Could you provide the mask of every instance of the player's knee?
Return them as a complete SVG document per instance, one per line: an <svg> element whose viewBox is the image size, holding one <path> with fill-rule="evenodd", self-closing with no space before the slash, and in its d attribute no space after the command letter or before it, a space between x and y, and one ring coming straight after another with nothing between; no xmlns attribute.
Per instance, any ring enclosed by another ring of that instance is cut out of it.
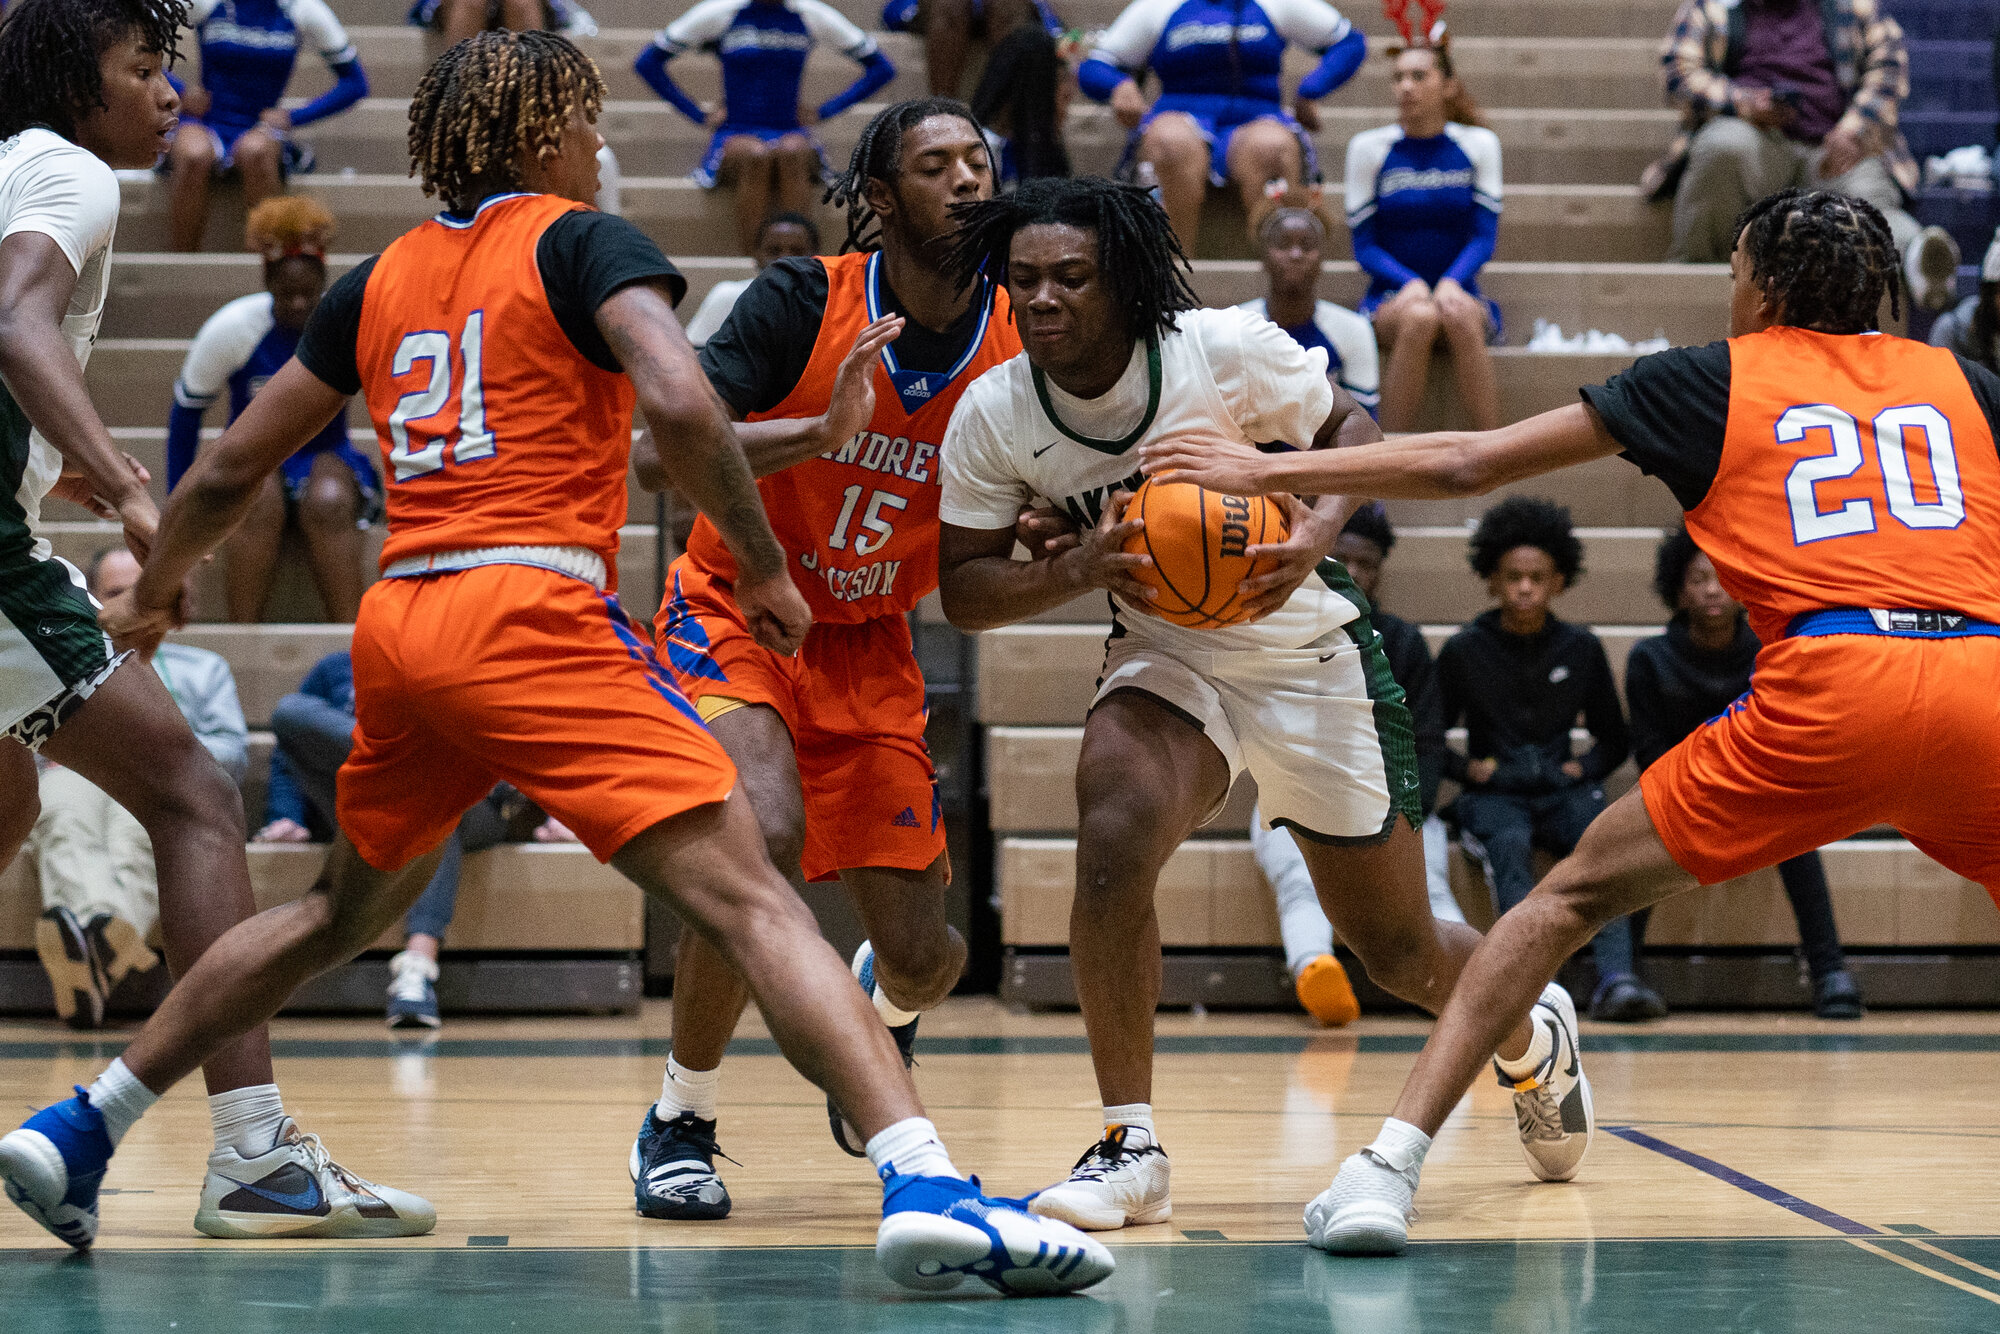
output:
<svg viewBox="0 0 2000 1334"><path fill-rule="evenodd" d="M773 144L773 152L781 169L798 172L809 170L817 156L810 141L800 135L788 135Z"/></svg>
<svg viewBox="0 0 2000 1334"><path fill-rule="evenodd" d="M1134 805L1126 806L1101 805L1086 808L1078 824L1076 892L1079 904L1087 900L1106 909L1128 908L1150 900L1161 868L1173 849L1167 848L1164 855L1154 845L1165 822Z"/></svg>
<svg viewBox="0 0 2000 1334"><path fill-rule="evenodd" d="M248 839L242 801L235 786L217 762L190 735L183 753L153 757L147 768L157 781L136 800L132 813L158 842L160 831L183 832L197 830L211 834L220 840L240 844Z"/></svg>
<svg viewBox="0 0 2000 1334"><path fill-rule="evenodd" d="M23 793L0 807L0 863L26 842L40 816L41 808L38 794L32 786Z"/></svg>
<svg viewBox="0 0 2000 1334"><path fill-rule="evenodd" d="M778 817L768 819L760 813L758 817L768 859L781 874L793 874L800 866L803 855L805 838L802 820Z"/></svg>
<svg viewBox="0 0 2000 1334"><path fill-rule="evenodd" d="M947 996L962 972L966 955L964 946L949 929L940 925L940 929L905 932L894 937L878 935L874 940L877 972L893 999L905 1008L927 1008Z"/></svg>

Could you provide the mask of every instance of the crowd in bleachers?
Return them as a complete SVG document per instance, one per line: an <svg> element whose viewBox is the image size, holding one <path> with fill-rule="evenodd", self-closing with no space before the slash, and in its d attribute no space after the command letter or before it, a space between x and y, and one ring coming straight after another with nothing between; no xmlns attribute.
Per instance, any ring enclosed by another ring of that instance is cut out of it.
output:
<svg viewBox="0 0 2000 1334"><path fill-rule="evenodd" d="M1264 294L1244 304L1328 356L1329 376L1392 431L1414 429L1439 355L1447 360L1462 419L1479 428L1501 424L1503 310L1479 285L1504 228L1502 144L1457 68L1441 5L1429 5L1383 50L1326 0L1134 0L1100 32L1078 32L1048 0L889 0L879 26L920 38L931 90L958 96L983 52L973 96L1005 183L1072 171L1078 97L1106 106L1126 139L1115 171L1156 194L1190 255L1208 229L1240 225L1264 269ZM1684 533L1662 545L1657 592L1672 618L1664 635L1633 649L1622 707L1602 645L1587 627L1559 620L1550 605L1582 572L1583 552L1561 508L1511 500L1486 514L1471 537L1471 563L1496 603L1452 638L1434 664L1415 626L1380 617L1424 732L1427 813L1446 779L1456 791L1427 825L1437 911L1457 912L1444 874L1449 830L1480 858L1503 910L1533 885L1536 849L1560 857L1603 803L1602 783L1634 751L1641 767L1740 693L1756 641ZM1975 291L1955 292L1962 237L1922 221L1916 160L1898 122L1913 77L1895 0L1686 0L1660 50L1661 83L1682 129L1641 184L1673 216L1668 260L1710 264L1729 257L1733 221L1747 201L1787 184L1832 185L1881 207L1904 250L1913 306L1931 315L1930 340L2000 370L2000 233L1984 253ZM327 0L196 0L198 65L163 176L172 250L197 251L208 237L213 183L227 177L251 207L247 243L263 259L263 290L219 308L190 346L176 385L160 385L170 486L196 455L206 410L227 392L232 420L290 353L325 284L335 219L320 203L284 193L312 171L338 171L295 131L352 110L370 91L359 53ZM898 78L885 43L824 0L702 0L666 21L632 66L642 83L709 136L692 180L730 196L738 249L758 265L819 251L818 192L832 168L823 128ZM65 1017L95 1023L113 984L148 963L147 862L124 827L47 773L35 844L46 911L39 943ZM299 543L328 620L351 622L368 575L366 529L381 513L373 445L356 448L339 419L277 478L223 555L228 619L264 620L281 550ZM279 737L259 839L283 842L326 835L342 705L338 663L321 663L272 722ZM1824 874L1813 856L1782 867L1821 1015L1859 1014L1860 994L1842 959ZM1315 993L1315 964L1334 947L1287 839L1259 841L1259 856L1280 897L1287 955L1308 1009L1338 1019L1349 1002ZM459 868L453 854L408 922L391 1022L435 1025L437 961ZM587 37L597 24L574 0L417 0L408 19L448 42L486 26L543 27ZM1613 923L1596 942L1597 1017L1634 1020L1665 1012L1640 973L1641 920ZM1386 65L1394 119L1352 134L1342 148L1340 207L1325 192L1333 145L1320 104L1373 60ZM458 853L515 838L567 837L499 791L454 836ZM1373 508L1359 515L1340 549L1368 593L1396 537ZM803 96L809 56L820 47L854 61L854 81L817 103ZM697 345L717 329L748 281L715 283L697 311L682 310ZM219 697L207 705L177 688L183 710L219 713L229 671L172 660L161 667ZM1367 285L1353 310L1320 296L1324 263L1353 258ZM301 48L310 45L333 81L317 98L286 99ZM690 65L719 63L719 100L691 93ZM1284 56L1295 46L1313 63L1289 79ZM117 888L94 897L73 888L83 878ZM1592 744L1572 749L1579 715ZM1463 752L1444 740L1463 725Z"/></svg>

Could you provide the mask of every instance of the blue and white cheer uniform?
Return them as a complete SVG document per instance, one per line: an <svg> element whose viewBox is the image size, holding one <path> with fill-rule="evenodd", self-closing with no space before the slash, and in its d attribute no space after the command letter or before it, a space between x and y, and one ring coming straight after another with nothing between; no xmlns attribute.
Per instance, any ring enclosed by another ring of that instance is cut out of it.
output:
<svg viewBox="0 0 2000 1334"><path fill-rule="evenodd" d="M1356 134L1347 147L1345 201L1355 258L1372 280L1360 311L1367 316L1414 278L1433 286L1447 277L1478 297L1477 272L1493 255L1502 205L1501 146L1493 130L1447 122L1442 135L1412 139L1394 124ZM1501 329L1500 308L1487 300L1495 340Z"/></svg>
<svg viewBox="0 0 2000 1334"><path fill-rule="evenodd" d="M233 167L236 142L284 97L302 45L317 52L337 80L330 90L290 114L294 129L342 112L367 95L370 87L355 50L338 18L323 0L194 0L188 21L199 41L201 85L210 96L210 106L200 118L184 117L182 132L198 124L216 141L218 170ZM289 173L310 172L314 160L310 149L269 130L283 142L283 168Z"/></svg>

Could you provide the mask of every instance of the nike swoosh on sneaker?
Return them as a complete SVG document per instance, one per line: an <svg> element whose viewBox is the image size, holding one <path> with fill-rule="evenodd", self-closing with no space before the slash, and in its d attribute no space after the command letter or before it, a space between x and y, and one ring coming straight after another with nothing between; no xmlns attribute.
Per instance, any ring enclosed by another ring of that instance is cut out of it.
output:
<svg viewBox="0 0 2000 1334"><path fill-rule="evenodd" d="M1580 1071L1580 1062L1578 1050L1573 1040L1568 1043L1569 1061L1564 1074L1568 1077L1576 1077ZM1547 1020L1551 1033L1552 1039L1560 1045L1566 1039L1560 1026L1555 1020Z"/></svg>
<svg viewBox="0 0 2000 1334"><path fill-rule="evenodd" d="M307 1191L299 1192L284 1192L267 1189L257 1184L238 1182L239 1188L286 1208L302 1212L310 1212L320 1207L323 1202L323 1196L317 1181L309 1179Z"/></svg>

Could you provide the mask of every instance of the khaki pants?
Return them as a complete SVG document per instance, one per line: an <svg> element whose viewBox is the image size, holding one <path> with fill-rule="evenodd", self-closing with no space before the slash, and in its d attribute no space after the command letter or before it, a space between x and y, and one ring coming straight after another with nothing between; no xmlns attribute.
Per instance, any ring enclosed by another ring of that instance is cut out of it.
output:
<svg viewBox="0 0 2000 1334"><path fill-rule="evenodd" d="M151 935L158 918L158 890L153 850L143 826L104 792L71 770L53 766L40 776L39 789L42 810L26 846L36 858L44 909L65 906L84 924L97 914L106 914L130 924L141 939Z"/></svg>
<svg viewBox="0 0 2000 1334"><path fill-rule="evenodd" d="M1738 117L1722 116L1707 122L1693 138L1689 159L1674 201L1673 240L1668 259L1686 262L1726 262L1736 242L1736 220L1751 202L1786 187L1830 189L1869 201L1884 214L1899 252L1906 251L1921 227L1904 208L1900 189L1879 157L1867 158L1844 175L1824 179L1817 168L1823 152L1819 146L1795 141L1774 130L1761 129Z"/></svg>

